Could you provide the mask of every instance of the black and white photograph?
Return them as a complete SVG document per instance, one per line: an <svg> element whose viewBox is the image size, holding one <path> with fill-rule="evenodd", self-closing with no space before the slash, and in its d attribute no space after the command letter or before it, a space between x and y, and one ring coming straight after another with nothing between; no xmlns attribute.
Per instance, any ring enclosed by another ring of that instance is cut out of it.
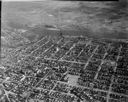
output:
<svg viewBox="0 0 128 102"><path fill-rule="evenodd" d="M0 57L0 102L128 102L128 0L1 0L1 24Z"/></svg>

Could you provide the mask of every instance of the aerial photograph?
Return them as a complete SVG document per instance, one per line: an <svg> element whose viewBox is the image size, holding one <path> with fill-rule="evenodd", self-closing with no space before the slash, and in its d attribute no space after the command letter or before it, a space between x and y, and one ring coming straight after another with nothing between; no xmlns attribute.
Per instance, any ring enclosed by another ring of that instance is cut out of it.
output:
<svg viewBox="0 0 128 102"><path fill-rule="evenodd" d="M0 102L128 102L128 0L107 1L101 0L102 1L90 0L85 1L75 0L7 0L2 0L1 13L1 48L0 52L1 56L0 61Z"/></svg>

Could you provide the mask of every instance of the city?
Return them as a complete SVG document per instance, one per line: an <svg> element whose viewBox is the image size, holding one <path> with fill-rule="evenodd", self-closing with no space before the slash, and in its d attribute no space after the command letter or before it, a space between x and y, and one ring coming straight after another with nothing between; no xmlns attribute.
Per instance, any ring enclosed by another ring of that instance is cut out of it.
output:
<svg viewBox="0 0 128 102"><path fill-rule="evenodd" d="M1 74L0 81L1 79L0 90L1 102L128 102L128 89L127 85L128 81L128 57L127 59L128 51L128 41L101 39L94 39L81 36L66 36L59 36L56 40L49 36L45 36L40 40L27 47L22 47L15 49L15 53L18 51L19 56L16 58L17 63L10 62L9 66L6 64L2 64L5 68Z"/></svg>
<svg viewBox="0 0 128 102"><path fill-rule="evenodd" d="M2 0L1 31L1 48L0 55L1 53L0 66L0 102L128 102L128 0L122 0L116 1L112 0L108 2L101 2L102 0L97 1L95 0L86 0L86 2L77 0L37 0Z"/></svg>

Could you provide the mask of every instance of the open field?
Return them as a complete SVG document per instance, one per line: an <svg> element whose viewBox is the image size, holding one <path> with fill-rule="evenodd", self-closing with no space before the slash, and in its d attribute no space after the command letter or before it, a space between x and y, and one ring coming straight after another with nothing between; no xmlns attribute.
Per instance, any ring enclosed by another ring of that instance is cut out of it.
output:
<svg viewBox="0 0 128 102"><path fill-rule="evenodd" d="M65 33L72 31L72 30L76 32L78 31L84 32L85 35L90 35L101 37L106 37L111 38L111 37L120 39L124 39L128 38L128 32L127 34L128 28L128 8L119 4L118 2L73 2L69 1L65 2L61 1L56 1L46 0L48 1L36 2L3 2L2 7L2 25L5 27L9 26L10 27L14 29L24 29L29 31L30 33L27 34L25 33L26 36L30 34L31 33L32 36L36 36L38 34L42 33L42 30L45 29L49 28L49 26L54 27L56 27L60 29ZM33 31L36 30L36 32ZM38 29L36 28L39 27Z"/></svg>

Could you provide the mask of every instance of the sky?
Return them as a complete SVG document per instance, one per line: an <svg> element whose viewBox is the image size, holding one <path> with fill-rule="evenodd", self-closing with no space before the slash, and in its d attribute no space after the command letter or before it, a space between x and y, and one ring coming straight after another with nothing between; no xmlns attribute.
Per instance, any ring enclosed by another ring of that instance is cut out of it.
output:
<svg viewBox="0 0 128 102"><path fill-rule="evenodd" d="M3 2L10 1L8 2L13 1L47 1L45 0L2 0Z"/></svg>

